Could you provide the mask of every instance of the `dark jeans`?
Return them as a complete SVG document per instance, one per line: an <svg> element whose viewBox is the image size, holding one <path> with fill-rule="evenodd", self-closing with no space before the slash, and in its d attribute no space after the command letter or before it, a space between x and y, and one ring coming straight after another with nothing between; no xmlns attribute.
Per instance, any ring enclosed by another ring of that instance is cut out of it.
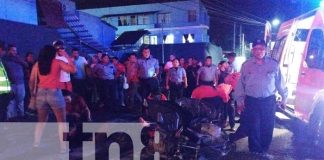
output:
<svg viewBox="0 0 324 160"><path fill-rule="evenodd" d="M159 91L159 82L157 78L148 78L146 79L140 79L140 93L143 99L148 97L151 92Z"/></svg>
<svg viewBox="0 0 324 160"><path fill-rule="evenodd" d="M0 122L2 122L6 121L7 117L7 107L11 98L10 94L0 94Z"/></svg>
<svg viewBox="0 0 324 160"><path fill-rule="evenodd" d="M141 100L141 98L138 92L139 84L139 82L129 82L129 89L127 91L127 98L128 106L130 107L134 107L135 103L135 99L137 98L140 102Z"/></svg>
<svg viewBox="0 0 324 160"><path fill-rule="evenodd" d="M23 84L11 84L11 88L14 95L13 99L10 100L8 105L7 108L7 118L9 119L17 117L23 117L25 112L24 107L25 88L25 85Z"/></svg>
<svg viewBox="0 0 324 160"><path fill-rule="evenodd" d="M85 79L72 79L72 82L73 92L80 96L81 96L85 99L87 97L86 94L87 84Z"/></svg>
<svg viewBox="0 0 324 160"><path fill-rule="evenodd" d="M189 83L188 81L188 86L185 90L185 94L184 95L185 97L190 98L193 91L196 87L196 83L195 82L193 83Z"/></svg>
<svg viewBox="0 0 324 160"><path fill-rule="evenodd" d="M117 88L116 84L116 80L105 80L101 81L103 82L103 88L105 88L101 91L104 93L102 93L104 97L104 104L109 106L115 107L116 103L116 92Z"/></svg>
<svg viewBox="0 0 324 160"><path fill-rule="evenodd" d="M228 116L229 119L229 124L231 128L234 128L235 124L235 100L233 98L233 92L231 92L230 95L230 99L228 103L226 103L226 105L224 107L223 118L223 122L227 123L226 122Z"/></svg>
<svg viewBox="0 0 324 160"><path fill-rule="evenodd" d="M247 96L245 100L246 121L248 129L248 133L249 149L252 152L267 152L271 143L274 128L275 120L275 115L276 101L275 96L272 96L264 98L255 98Z"/></svg>
<svg viewBox="0 0 324 160"><path fill-rule="evenodd" d="M105 93L104 90L105 92L104 85L104 80L98 79L100 78L96 78L94 79L95 83L96 87L97 87L97 91L99 98L99 104L104 102L105 97Z"/></svg>
<svg viewBox="0 0 324 160"><path fill-rule="evenodd" d="M240 116L240 124L235 133L229 135L230 140L233 142L234 142L240 139L244 138L248 136L248 129L246 121L247 120L246 111L243 111Z"/></svg>
<svg viewBox="0 0 324 160"><path fill-rule="evenodd" d="M223 124L226 124L227 118L227 116L229 120L229 124L231 128L234 128L235 124L235 110L234 105L231 104L231 101L229 101L229 102L225 104L223 110L223 114L222 118Z"/></svg>
<svg viewBox="0 0 324 160"><path fill-rule="evenodd" d="M183 97L184 84L182 83L177 84L172 82L170 84L170 100L173 102L177 100L178 99Z"/></svg>
<svg viewBox="0 0 324 160"><path fill-rule="evenodd" d="M121 105L119 106L125 105L125 98L123 85L124 83L124 78L125 77L121 76L117 78L116 83L116 92L115 96L116 96L117 105Z"/></svg>

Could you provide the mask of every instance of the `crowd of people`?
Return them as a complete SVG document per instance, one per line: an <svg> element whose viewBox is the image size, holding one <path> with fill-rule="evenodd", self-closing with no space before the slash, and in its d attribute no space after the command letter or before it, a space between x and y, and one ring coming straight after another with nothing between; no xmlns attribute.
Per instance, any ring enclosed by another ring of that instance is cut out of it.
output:
<svg viewBox="0 0 324 160"><path fill-rule="evenodd" d="M36 61L33 53L28 52L24 60L19 54L15 45L6 45L0 42L0 97L1 121L15 122L23 120L27 109L37 109L38 122L47 122L49 109L52 110L58 122L69 121L75 123L93 120L91 111L96 108L102 108L112 111L123 109L130 111L142 106L148 99L167 100L174 102L184 97L199 99L216 96L221 97L225 105L222 109L222 127L227 126L227 117L231 132L234 131L236 103L234 96L239 103L239 109L243 110L242 104L246 101L246 106L262 103L257 97L262 97L266 93L265 102L270 97L269 103L273 103L272 98L276 89L269 91L276 87L284 97L286 93L284 86L279 85L276 78L276 84L272 84L272 79L267 80L268 84L264 84L256 88L243 83L258 83L251 79L247 79L255 68L251 67L246 70L247 64L243 65L244 77L240 78L240 74L234 65L236 54L232 53L226 55L226 59L219 62L218 65L212 64L212 57L207 55L203 64L193 57L186 59L171 54L167 63L160 65L158 60L151 55L150 49L144 46L138 54L134 53L130 54L125 62L120 61L117 57L112 57L107 54L99 52L88 59L80 55L78 48L73 48L70 55L66 52L64 43L59 40L42 48ZM266 137L267 141L263 149L255 139L261 131L254 133L245 132L251 136L252 151L261 152L268 149L269 136ZM40 123L36 128L35 146L39 145L43 127ZM253 44L261 49L252 52L256 54L265 46L264 41ZM271 135L273 123L266 129L267 135ZM264 62L271 63L269 68L274 67L275 63L270 60ZM270 90L256 92L263 87ZM263 85L275 85L271 88L267 88ZM60 126L59 130L63 131L65 126ZM264 59L262 54L257 60ZM250 128L256 128L259 126L250 126Z"/></svg>

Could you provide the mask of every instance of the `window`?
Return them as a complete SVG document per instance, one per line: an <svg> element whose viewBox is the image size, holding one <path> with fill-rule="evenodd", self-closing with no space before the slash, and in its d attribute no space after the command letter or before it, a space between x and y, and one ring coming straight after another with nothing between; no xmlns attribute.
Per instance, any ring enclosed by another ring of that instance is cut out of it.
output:
<svg viewBox="0 0 324 160"><path fill-rule="evenodd" d="M156 45L158 41L157 36L150 36L150 44L155 45Z"/></svg>
<svg viewBox="0 0 324 160"><path fill-rule="evenodd" d="M119 16L118 19L118 26L125 26L130 25L128 23L127 16Z"/></svg>
<svg viewBox="0 0 324 160"><path fill-rule="evenodd" d="M188 13L188 22L196 22L197 18L196 10L189 10Z"/></svg>
<svg viewBox="0 0 324 160"><path fill-rule="evenodd" d="M150 44L150 37L148 36L144 36L143 39L143 44Z"/></svg>
<svg viewBox="0 0 324 160"><path fill-rule="evenodd" d="M306 41L309 30L307 29L298 29L296 32L296 34L294 40L295 41Z"/></svg>
<svg viewBox="0 0 324 160"><path fill-rule="evenodd" d="M324 40L323 31L320 29L314 29L311 34L311 35L308 48L307 50L306 63L309 68L314 68L324 70Z"/></svg>
<svg viewBox="0 0 324 160"><path fill-rule="evenodd" d="M145 25L150 24L150 21L149 16L144 14L145 15L138 15L138 25Z"/></svg>
<svg viewBox="0 0 324 160"><path fill-rule="evenodd" d="M138 24L137 21L137 16L133 15L131 16L130 17L130 25L137 25Z"/></svg>
<svg viewBox="0 0 324 160"><path fill-rule="evenodd" d="M271 54L271 57L278 61L280 61L281 56L285 45L285 43L287 39L287 37L283 37L285 38L281 38L280 40L276 41L275 45Z"/></svg>
<svg viewBox="0 0 324 160"><path fill-rule="evenodd" d="M170 34L166 36L164 43L167 44L173 44L174 42L174 35L172 34Z"/></svg>
<svg viewBox="0 0 324 160"><path fill-rule="evenodd" d="M195 39L194 41L194 34L184 34L182 37L182 42L185 43L194 43Z"/></svg>
<svg viewBox="0 0 324 160"><path fill-rule="evenodd" d="M185 37L186 33L183 37L182 35L182 43L187 43L186 36Z"/></svg>
<svg viewBox="0 0 324 160"><path fill-rule="evenodd" d="M195 39L194 41L194 34L189 34L188 39L189 43L194 43Z"/></svg>
<svg viewBox="0 0 324 160"><path fill-rule="evenodd" d="M170 13L160 13L162 14L158 14L158 23L161 24L169 24L171 22L171 18Z"/></svg>

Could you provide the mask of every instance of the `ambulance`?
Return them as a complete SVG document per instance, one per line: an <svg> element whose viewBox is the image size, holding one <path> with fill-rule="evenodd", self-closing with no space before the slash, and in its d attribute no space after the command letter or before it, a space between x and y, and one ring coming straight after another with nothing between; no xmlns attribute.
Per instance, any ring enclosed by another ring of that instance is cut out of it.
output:
<svg viewBox="0 0 324 160"><path fill-rule="evenodd" d="M281 70L287 84L289 92L287 105L285 112L290 114L307 123L308 129L312 131L316 142L319 143L324 142L324 8L319 8L295 18L282 23L279 29L276 39L274 47L270 55L280 63Z"/></svg>

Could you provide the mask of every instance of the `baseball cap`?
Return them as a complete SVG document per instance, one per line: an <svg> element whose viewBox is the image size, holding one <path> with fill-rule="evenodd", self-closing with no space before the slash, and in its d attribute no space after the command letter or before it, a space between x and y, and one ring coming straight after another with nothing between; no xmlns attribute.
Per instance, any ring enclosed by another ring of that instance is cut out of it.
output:
<svg viewBox="0 0 324 160"><path fill-rule="evenodd" d="M253 41L252 47L255 47L257 45L261 45L266 46L266 42L262 39L255 39L257 40Z"/></svg>

